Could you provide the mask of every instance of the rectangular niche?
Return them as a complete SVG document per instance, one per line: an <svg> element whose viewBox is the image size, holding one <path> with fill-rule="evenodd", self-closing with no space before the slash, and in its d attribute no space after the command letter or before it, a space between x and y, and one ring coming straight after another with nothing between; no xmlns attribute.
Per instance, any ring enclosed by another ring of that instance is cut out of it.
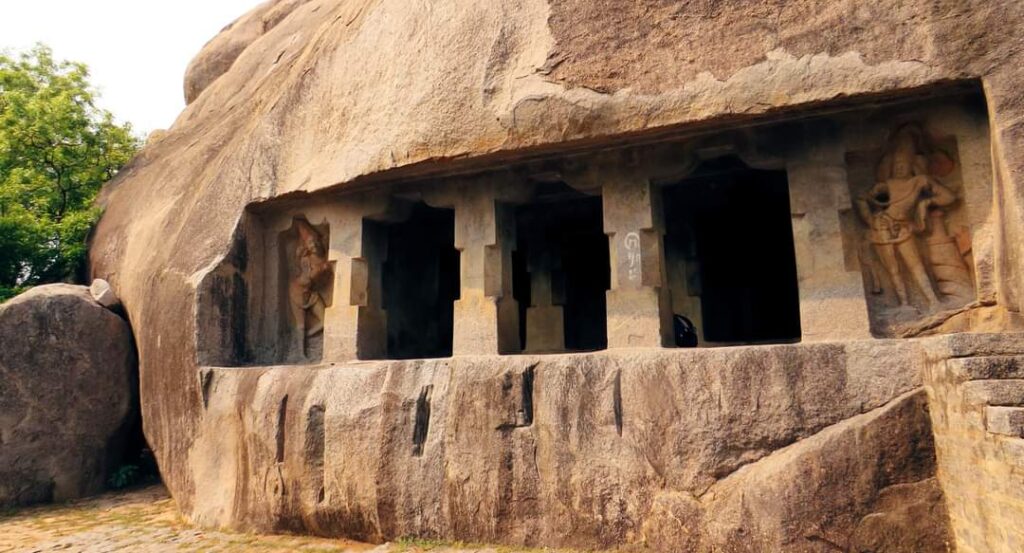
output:
<svg viewBox="0 0 1024 553"><path fill-rule="evenodd" d="M290 228L276 232L278 268L277 302L278 307L277 330L273 333L279 348L277 357L287 362L316 362L321 360L323 355L325 314L333 299L333 265L328 261L329 227L325 221L313 225L303 214L292 217Z"/></svg>
<svg viewBox="0 0 1024 553"><path fill-rule="evenodd" d="M682 182L665 188L662 193L666 225L665 258L673 312L676 317L685 317L697 332L697 344L703 346L797 342L801 336L799 299L787 177L785 171L751 170L735 157L724 157L707 161Z"/></svg>
<svg viewBox="0 0 1024 553"><path fill-rule="evenodd" d="M967 206L969 196L980 193L979 187L987 183L968 183L964 181L957 137L943 128L941 120L931 121L918 114L909 114L888 125L876 147L848 152L846 157L852 209L844 219L846 239L862 273L872 332L876 337L906 337L938 332L960 330L957 315L977 298L970 222Z"/></svg>
<svg viewBox="0 0 1024 553"><path fill-rule="evenodd" d="M205 366L233 366L316 363L323 358L325 312L333 303L334 265L328 258L330 229L324 213L315 213L311 212L287 212L258 215L246 212L235 235L232 249L217 266L205 276L198 290L197 325L199 363Z"/></svg>

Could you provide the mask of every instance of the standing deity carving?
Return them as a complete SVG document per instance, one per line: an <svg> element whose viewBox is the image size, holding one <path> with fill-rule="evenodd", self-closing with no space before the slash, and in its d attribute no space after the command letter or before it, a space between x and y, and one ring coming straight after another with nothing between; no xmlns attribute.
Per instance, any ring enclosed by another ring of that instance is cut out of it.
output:
<svg viewBox="0 0 1024 553"><path fill-rule="evenodd" d="M306 339L315 336L323 331L326 302L321 292L330 282L331 270L322 238L316 229L304 220L296 218L295 223L298 238L294 251L295 263L289 284L289 299L297 344L297 350L302 356L307 356Z"/></svg>
<svg viewBox="0 0 1024 553"><path fill-rule="evenodd" d="M946 213L959 199L954 191L941 182L931 167L923 131L917 125L905 125L895 132L878 167L876 184L867 192L856 199L857 212L868 227L867 238L892 286L899 306L911 306L908 286L914 286L922 295L929 311L935 311L947 300L968 301L973 294L972 280L957 239L949 235L946 225ZM882 293L881 280L877 265L866 259L872 293ZM947 157L942 157L949 165L953 162Z"/></svg>

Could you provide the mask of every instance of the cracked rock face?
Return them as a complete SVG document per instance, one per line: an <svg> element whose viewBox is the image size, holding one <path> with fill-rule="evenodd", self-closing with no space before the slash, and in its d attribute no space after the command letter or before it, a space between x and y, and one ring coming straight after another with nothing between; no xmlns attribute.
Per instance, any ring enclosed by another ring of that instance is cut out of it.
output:
<svg viewBox="0 0 1024 553"><path fill-rule="evenodd" d="M134 369L135 355L128 323L94 301L86 287L59 284L36 287L0 306L0 506L19 505L45 501L62 501L102 491L111 469L109 452L131 409L132 390L131 375Z"/></svg>

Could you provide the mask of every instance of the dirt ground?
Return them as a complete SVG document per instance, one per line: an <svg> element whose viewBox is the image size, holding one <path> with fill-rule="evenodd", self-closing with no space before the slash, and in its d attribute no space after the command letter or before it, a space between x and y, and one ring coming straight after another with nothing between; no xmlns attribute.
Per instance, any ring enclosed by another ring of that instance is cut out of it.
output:
<svg viewBox="0 0 1024 553"><path fill-rule="evenodd" d="M259 535L201 530L190 526L178 515L173 501L161 485L131 491L114 493L59 505L50 505L10 511L0 511L0 553L17 552L109 552L120 551L143 552L296 552L421 553L511 553L516 550L505 548L463 548L450 544L406 541L378 546L343 540L293 536Z"/></svg>

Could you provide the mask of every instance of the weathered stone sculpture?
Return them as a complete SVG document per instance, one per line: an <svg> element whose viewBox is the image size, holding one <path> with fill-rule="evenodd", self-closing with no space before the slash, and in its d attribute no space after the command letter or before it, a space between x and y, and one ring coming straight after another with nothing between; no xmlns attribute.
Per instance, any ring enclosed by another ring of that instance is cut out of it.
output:
<svg viewBox="0 0 1024 553"><path fill-rule="evenodd" d="M948 244L952 243L946 232L942 209L956 203L957 195L928 173L928 162L921 149L921 131L917 126L908 125L899 129L891 140L889 150L878 166L878 183L857 200L858 213L869 228L867 235L892 284L900 306L910 305L907 283L915 285L923 295L930 311L940 304L939 294L960 296L957 287L941 283L959 282L960 270L966 274L966 270L953 242L953 252L948 251ZM916 238L930 230L929 257L923 257ZM938 294L930 278L926 260L931 260L939 286ZM880 291L877 275L872 271L873 291Z"/></svg>
<svg viewBox="0 0 1024 553"><path fill-rule="evenodd" d="M931 230L930 235L925 238L926 249L939 295L963 303L973 300L974 290L971 274L964 260L964 253L970 250L969 240L962 234L951 236L948 231L945 213L940 209L932 209L928 215L929 219L928 225Z"/></svg>
<svg viewBox="0 0 1024 553"><path fill-rule="evenodd" d="M304 220L296 219L294 224L298 237L295 250L296 271L290 278L288 295L291 309L292 321L295 328L296 349L303 357L307 356L307 339L323 332L326 303L321 292L322 287L329 284L331 271L320 235L314 227Z"/></svg>

